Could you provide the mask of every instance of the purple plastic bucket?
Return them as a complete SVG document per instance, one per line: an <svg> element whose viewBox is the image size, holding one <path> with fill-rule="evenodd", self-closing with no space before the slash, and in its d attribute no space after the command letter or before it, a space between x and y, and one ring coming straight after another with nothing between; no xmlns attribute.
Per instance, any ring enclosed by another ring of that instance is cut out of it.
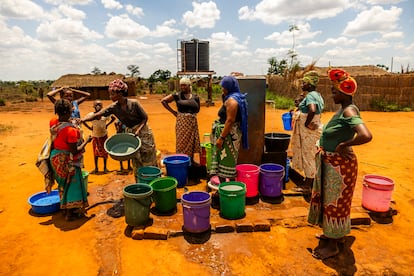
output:
<svg viewBox="0 0 414 276"><path fill-rule="evenodd" d="M260 173L259 188L261 196L270 197L278 197L282 195L282 189L284 182L284 168L282 165L271 163L266 163L261 165L260 166Z"/></svg>
<svg viewBox="0 0 414 276"><path fill-rule="evenodd" d="M181 199L183 210L184 230L188 232L195 233L200 233L206 231L210 229L210 211L211 197L209 193L205 192L197 191L193 191L182 195Z"/></svg>

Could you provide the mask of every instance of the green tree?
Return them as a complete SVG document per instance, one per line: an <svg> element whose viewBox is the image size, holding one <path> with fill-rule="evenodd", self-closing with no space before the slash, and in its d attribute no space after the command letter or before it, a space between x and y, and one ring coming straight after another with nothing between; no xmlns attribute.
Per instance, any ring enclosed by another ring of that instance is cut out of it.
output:
<svg viewBox="0 0 414 276"><path fill-rule="evenodd" d="M288 66L287 61L286 59L281 59L279 62L276 57L272 57L268 59L268 63L270 66L268 69L268 74L284 75L285 72Z"/></svg>
<svg viewBox="0 0 414 276"><path fill-rule="evenodd" d="M128 65L127 68L131 73L130 74L131 77L138 77L140 75L139 66L135 65Z"/></svg>
<svg viewBox="0 0 414 276"><path fill-rule="evenodd" d="M92 71L91 72L92 74L97 75L101 74L101 70L97 67L94 67Z"/></svg>
<svg viewBox="0 0 414 276"><path fill-rule="evenodd" d="M159 81L163 82L167 80L171 77L171 72L168 70L163 70L159 69L153 73L149 78L148 81L152 83Z"/></svg>

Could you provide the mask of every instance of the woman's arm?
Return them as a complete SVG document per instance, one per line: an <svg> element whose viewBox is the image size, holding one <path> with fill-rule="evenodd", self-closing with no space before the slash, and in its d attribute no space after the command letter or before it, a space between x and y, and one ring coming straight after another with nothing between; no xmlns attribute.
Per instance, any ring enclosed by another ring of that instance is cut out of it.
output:
<svg viewBox="0 0 414 276"><path fill-rule="evenodd" d="M77 93L83 95L83 96L77 99L76 100L79 106L79 104L80 104L90 97L90 93L88 92L83 91L74 89L70 89L75 93Z"/></svg>
<svg viewBox="0 0 414 276"><path fill-rule="evenodd" d="M224 104L226 108L226 120L221 135L219 139L217 139L216 146L221 150L224 139L230 132L233 125L236 120L237 113L238 109L238 104L236 100L232 98L228 98Z"/></svg>
<svg viewBox="0 0 414 276"><path fill-rule="evenodd" d="M58 92L59 93L63 88L62 86L61 88L53 90L47 93L47 96L49 100L53 103L57 102L56 101L56 99L54 98Z"/></svg>
<svg viewBox="0 0 414 276"><path fill-rule="evenodd" d="M172 95L172 94L165 96L161 101L162 105L170 112L176 117L178 112L172 109L169 105L169 103L173 102L174 100L173 96Z"/></svg>
<svg viewBox="0 0 414 276"><path fill-rule="evenodd" d="M316 110L316 105L314 104L309 104L308 107L308 111L305 123L305 127L306 127L313 130L317 128L319 126L315 126L314 124L311 124L312 121L314 117Z"/></svg>

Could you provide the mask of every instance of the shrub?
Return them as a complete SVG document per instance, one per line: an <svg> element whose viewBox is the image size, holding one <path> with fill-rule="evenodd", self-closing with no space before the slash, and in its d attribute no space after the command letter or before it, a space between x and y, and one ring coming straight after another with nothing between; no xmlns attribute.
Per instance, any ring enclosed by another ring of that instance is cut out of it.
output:
<svg viewBox="0 0 414 276"><path fill-rule="evenodd" d="M289 110L294 108L294 100L283 96L276 95L270 92L267 92L266 95L266 100L270 100L274 101L274 108L281 109L287 109Z"/></svg>
<svg viewBox="0 0 414 276"><path fill-rule="evenodd" d="M0 99L0 106L5 106L6 105L6 101L4 99Z"/></svg>

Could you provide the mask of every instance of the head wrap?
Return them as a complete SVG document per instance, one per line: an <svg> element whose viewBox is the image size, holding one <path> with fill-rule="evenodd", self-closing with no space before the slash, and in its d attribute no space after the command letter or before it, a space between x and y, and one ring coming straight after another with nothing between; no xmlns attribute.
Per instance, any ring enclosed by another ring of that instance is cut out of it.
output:
<svg viewBox="0 0 414 276"><path fill-rule="evenodd" d="M226 76L221 80L220 85L228 91L228 94L224 98L226 101L230 96L237 101L239 109L241 116L241 124L240 124L242 135L242 145L245 149L249 148L248 137L248 106L246 97L248 93L241 93L238 82L236 78L232 76Z"/></svg>
<svg viewBox="0 0 414 276"><path fill-rule="evenodd" d="M183 77L185 78L181 78L179 84L180 82L180 85L184 84L187 85L191 85L191 80L187 78Z"/></svg>
<svg viewBox="0 0 414 276"><path fill-rule="evenodd" d="M128 87L126 83L119 79L114 79L109 85L109 89L113 91L124 91L128 89Z"/></svg>
<svg viewBox="0 0 414 276"><path fill-rule="evenodd" d="M341 69L332 69L328 70L328 76L334 86L341 92L347 95L353 96L356 93L357 89L357 83L355 79L350 76L347 72Z"/></svg>
<svg viewBox="0 0 414 276"><path fill-rule="evenodd" d="M302 80L307 83L315 87L316 87L319 81L319 76L318 72L312 70L305 73Z"/></svg>

